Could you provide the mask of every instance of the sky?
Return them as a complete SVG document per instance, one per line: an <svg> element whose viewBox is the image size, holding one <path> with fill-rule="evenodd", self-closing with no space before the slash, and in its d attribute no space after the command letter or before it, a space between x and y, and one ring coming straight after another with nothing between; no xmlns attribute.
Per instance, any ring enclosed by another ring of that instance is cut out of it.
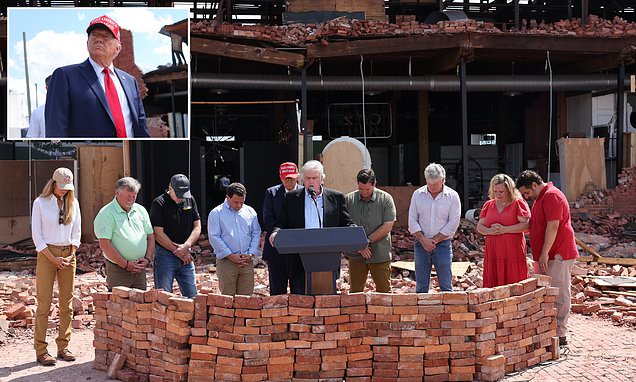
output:
<svg viewBox="0 0 636 382"><path fill-rule="evenodd" d="M44 80L56 67L79 63L87 59L88 55L86 47L87 38L86 29L91 20L102 15L107 15L117 21L121 27L132 32L136 65L145 73L154 70L160 65L172 65L171 38L158 33L162 26L178 22L188 17L189 10L185 8L138 8L13 8L8 10L8 46L7 85L9 93L9 128L28 127L24 55L22 33L26 33L29 80L31 88L31 111L36 107L36 83L38 106L45 101ZM184 45L184 56L189 57L188 45Z"/></svg>

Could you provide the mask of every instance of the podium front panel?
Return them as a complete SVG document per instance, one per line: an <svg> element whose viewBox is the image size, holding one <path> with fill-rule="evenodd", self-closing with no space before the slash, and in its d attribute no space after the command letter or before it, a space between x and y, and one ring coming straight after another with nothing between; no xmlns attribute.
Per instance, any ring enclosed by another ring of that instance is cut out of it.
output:
<svg viewBox="0 0 636 382"><path fill-rule="evenodd" d="M276 236L275 243L275 247L280 254L301 253L328 253L353 252L367 247L367 237L363 227L329 227L325 228L305 229L281 229Z"/></svg>

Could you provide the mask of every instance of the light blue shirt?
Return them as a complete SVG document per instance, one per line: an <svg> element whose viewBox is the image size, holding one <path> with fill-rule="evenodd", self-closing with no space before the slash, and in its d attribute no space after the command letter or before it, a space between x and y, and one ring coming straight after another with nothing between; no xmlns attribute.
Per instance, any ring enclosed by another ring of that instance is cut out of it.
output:
<svg viewBox="0 0 636 382"><path fill-rule="evenodd" d="M233 254L251 254L257 256L261 255L259 248L261 231L256 212L252 207L244 204L239 211L233 210L225 200L223 203L213 209L208 216L208 237L217 259L221 259Z"/></svg>
<svg viewBox="0 0 636 382"><path fill-rule="evenodd" d="M323 193L317 196L316 200L316 204L314 204L314 201L306 190L305 195L304 211L305 223L305 228L322 228L324 225L324 210ZM315 209L317 204L318 209L319 210Z"/></svg>

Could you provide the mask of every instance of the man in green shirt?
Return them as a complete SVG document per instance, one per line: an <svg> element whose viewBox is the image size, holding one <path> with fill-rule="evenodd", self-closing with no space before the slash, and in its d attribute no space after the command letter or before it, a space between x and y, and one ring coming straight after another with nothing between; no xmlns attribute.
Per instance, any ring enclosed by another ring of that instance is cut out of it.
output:
<svg viewBox="0 0 636 382"><path fill-rule="evenodd" d="M376 285L376 292L391 293L391 287L390 279L391 273L391 238L390 234L396 217L396 209L392 196L386 192L376 188L376 180L374 171L370 169L362 169L357 175L358 190L346 195L346 202L350 217L358 226L363 226L368 236L369 245L356 253L346 253L349 265L351 293L363 292L369 271Z"/></svg>
<svg viewBox="0 0 636 382"><path fill-rule="evenodd" d="M106 260L106 280L109 291L114 287L119 286L146 290L147 286L145 269L152 260L155 244L153 229L149 216L145 208L139 204L135 203L141 185L136 179L129 177L123 177L116 182L115 198L101 209L94 220L94 231Z"/></svg>

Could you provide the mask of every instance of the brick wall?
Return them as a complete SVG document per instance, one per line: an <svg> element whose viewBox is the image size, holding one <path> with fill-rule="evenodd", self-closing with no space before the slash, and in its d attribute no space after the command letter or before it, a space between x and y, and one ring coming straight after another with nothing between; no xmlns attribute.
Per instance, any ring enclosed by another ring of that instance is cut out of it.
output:
<svg viewBox="0 0 636 382"><path fill-rule="evenodd" d="M558 289L549 287L550 277L538 276L516 284L494 288L484 288L471 291L405 295L376 293L320 296L283 295L263 297L200 295L192 301L155 291L143 292L117 287L112 294L99 294L96 299L95 368L105 370L118 352L127 356L126 369L120 371L119 376L133 375L136 380L163 381L259 381L264 380L287 381L385 381L445 381L498 380L508 373L554 358L558 355L555 300Z"/></svg>
<svg viewBox="0 0 636 382"><path fill-rule="evenodd" d="M599 215L611 213L617 213L627 215L636 215L636 166L629 168L624 168L619 176L618 184L615 188L607 190L601 198L593 193L581 196L576 202L570 203L572 212L578 212L587 213L593 215Z"/></svg>

